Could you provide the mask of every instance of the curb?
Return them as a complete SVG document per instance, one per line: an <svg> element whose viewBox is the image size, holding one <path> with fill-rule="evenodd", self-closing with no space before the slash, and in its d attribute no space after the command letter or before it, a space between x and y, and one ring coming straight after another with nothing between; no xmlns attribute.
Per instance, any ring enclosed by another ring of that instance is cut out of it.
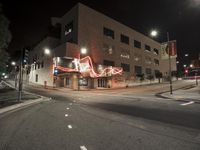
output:
<svg viewBox="0 0 200 150"><path fill-rule="evenodd" d="M188 102L188 100L186 100L182 97L176 98L177 97L172 97L164 95L162 94L167 93L171 91L163 91L165 92L160 92L155 94L155 96L161 98L165 99L169 99L179 101ZM192 84L193 85L189 85L172 90L175 91L182 89L192 88L196 87ZM194 99L190 99L196 102L194 103L200 103L200 102L197 102L200 100Z"/></svg>
<svg viewBox="0 0 200 150"><path fill-rule="evenodd" d="M17 104L13 105L3 108L0 109L0 115L7 112L19 109L20 108L24 108L32 105L35 104L39 103L43 101L48 101L51 99L44 99L44 97L43 97L36 99L32 100L28 100L24 102Z"/></svg>

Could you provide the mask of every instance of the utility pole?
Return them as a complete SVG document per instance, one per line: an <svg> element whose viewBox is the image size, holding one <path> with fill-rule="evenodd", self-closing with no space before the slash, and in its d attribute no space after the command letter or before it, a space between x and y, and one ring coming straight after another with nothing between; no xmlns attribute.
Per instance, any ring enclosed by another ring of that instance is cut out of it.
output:
<svg viewBox="0 0 200 150"><path fill-rule="evenodd" d="M171 69L171 58L170 51L169 38L169 32L167 32L167 44L168 50L168 54L169 58L168 56L169 62L169 74L170 88L170 94L173 94L172 89L172 82Z"/></svg>
<svg viewBox="0 0 200 150"><path fill-rule="evenodd" d="M22 58L23 60L22 54L23 56L23 50L21 50L20 62L19 69L19 74L18 87L18 102L21 101L22 93L22 77L23 79L22 74L22 60L23 62Z"/></svg>

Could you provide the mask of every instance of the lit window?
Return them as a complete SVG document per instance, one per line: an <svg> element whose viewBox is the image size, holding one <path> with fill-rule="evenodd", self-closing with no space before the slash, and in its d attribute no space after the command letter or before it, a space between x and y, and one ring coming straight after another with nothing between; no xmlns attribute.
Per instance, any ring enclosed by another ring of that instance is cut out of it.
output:
<svg viewBox="0 0 200 150"><path fill-rule="evenodd" d="M68 23L70 24L65 25L65 35L67 35L73 31L73 22Z"/></svg>
<svg viewBox="0 0 200 150"><path fill-rule="evenodd" d="M149 45L145 45L145 50L147 51L151 51L151 47Z"/></svg>

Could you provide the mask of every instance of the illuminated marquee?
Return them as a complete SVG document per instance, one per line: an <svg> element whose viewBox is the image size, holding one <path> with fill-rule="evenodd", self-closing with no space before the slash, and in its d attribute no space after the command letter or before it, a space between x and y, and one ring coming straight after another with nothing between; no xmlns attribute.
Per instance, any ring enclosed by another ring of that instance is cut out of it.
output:
<svg viewBox="0 0 200 150"><path fill-rule="evenodd" d="M61 72L79 72L83 75L81 76L89 76L93 78L98 77L104 77L108 76L117 75L117 74L121 75L123 71L122 68L113 67L111 66L103 68L101 65L101 67L98 71L98 73L96 72L95 71L91 58L88 56L85 57L81 59L72 59L74 60L70 62L73 64L69 65L69 61L67 65L63 66L63 64L61 67L60 63L56 62L53 63L57 65L54 66L54 70L57 69Z"/></svg>

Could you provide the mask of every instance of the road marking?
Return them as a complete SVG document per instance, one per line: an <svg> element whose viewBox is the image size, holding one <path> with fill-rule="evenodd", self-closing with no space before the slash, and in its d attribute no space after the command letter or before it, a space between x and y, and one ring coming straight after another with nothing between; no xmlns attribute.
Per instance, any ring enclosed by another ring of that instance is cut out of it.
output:
<svg viewBox="0 0 200 150"><path fill-rule="evenodd" d="M80 146L80 149L82 150L86 150L88 149L84 146Z"/></svg>
<svg viewBox="0 0 200 150"><path fill-rule="evenodd" d="M67 128L72 129L72 126L70 125L67 126L69 127Z"/></svg>
<svg viewBox="0 0 200 150"><path fill-rule="evenodd" d="M68 117L70 115L66 114L65 113L65 117Z"/></svg>
<svg viewBox="0 0 200 150"><path fill-rule="evenodd" d="M65 108L68 110L69 110L69 107Z"/></svg>
<svg viewBox="0 0 200 150"><path fill-rule="evenodd" d="M71 105L72 105L72 103L68 104Z"/></svg>
<svg viewBox="0 0 200 150"><path fill-rule="evenodd" d="M180 104L183 106L189 105L194 103L194 101L191 101L186 103Z"/></svg>

